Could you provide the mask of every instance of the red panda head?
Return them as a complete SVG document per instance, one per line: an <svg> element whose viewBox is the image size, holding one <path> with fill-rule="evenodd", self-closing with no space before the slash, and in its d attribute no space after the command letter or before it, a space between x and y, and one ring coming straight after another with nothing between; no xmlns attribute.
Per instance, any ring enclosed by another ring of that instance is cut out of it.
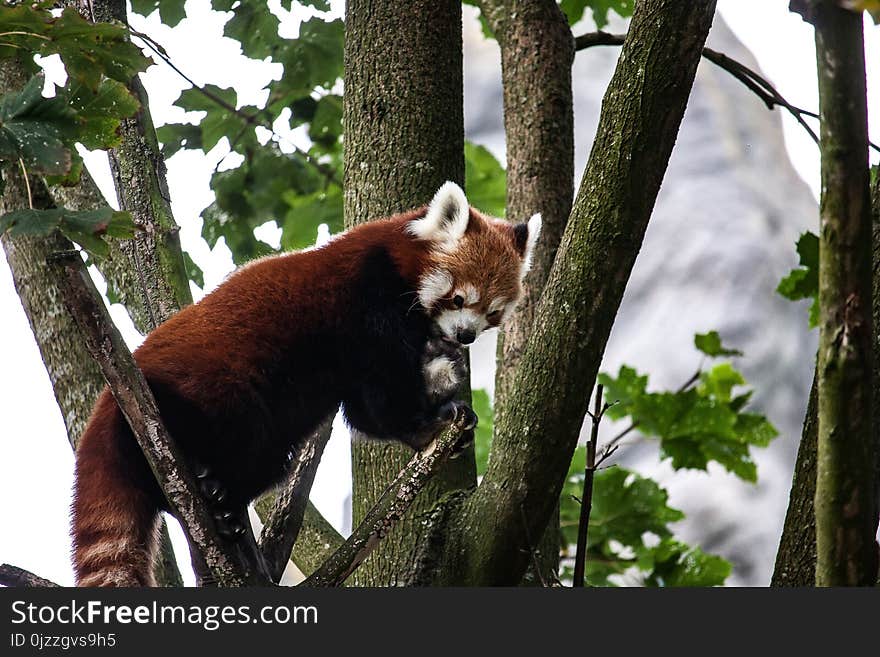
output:
<svg viewBox="0 0 880 657"><path fill-rule="evenodd" d="M407 227L409 234L420 240L430 242L428 264L419 279L418 293L420 302L434 320L437 329L445 338L468 345L485 329L498 326L514 309L522 291L521 282L529 269L532 255L541 228L541 216L536 214L527 223L513 224L503 220L487 217L470 207L462 189L452 182L447 182L438 190L423 216L410 222Z"/></svg>

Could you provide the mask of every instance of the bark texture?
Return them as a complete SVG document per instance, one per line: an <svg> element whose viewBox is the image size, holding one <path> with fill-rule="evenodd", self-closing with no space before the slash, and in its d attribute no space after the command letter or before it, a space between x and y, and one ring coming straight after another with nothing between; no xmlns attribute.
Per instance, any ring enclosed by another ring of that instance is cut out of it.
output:
<svg viewBox="0 0 880 657"><path fill-rule="evenodd" d="M814 377L800 445L798 452L788 508L772 579L771 586L814 586L816 579L816 536L814 503L816 479L817 437L817 396L816 381ZM876 176L872 192L872 306L873 327L880 326L880 176ZM875 518L879 512L877 490L880 483L880 432L876 431L880 424L880 345L875 339L873 359L873 398L872 413L874 430Z"/></svg>
<svg viewBox="0 0 880 657"><path fill-rule="evenodd" d="M819 82L822 171L819 290L818 427L817 473L815 501L817 554L816 585L874 585L877 576L876 527L872 417L871 225L867 133L867 109L862 14L845 10L830 1L816 2L814 18Z"/></svg>
<svg viewBox="0 0 880 657"><path fill-rule="evenodd" d="M334 418L331 414L301 446L296 456L287 483L276 493L269 493L256 504L257 513L261 515L264 525L259 540L259 546L267 562L274 582L279 581L291 556L292 548L300 531L305 515L310 493L324 449L330 437Z"/></svg>
<svg viewBox="0 0 880 657"><path fill-rule="evenodd" d="M139 77L135 76L128 86L142 106L136 115L122 121L120 128L121 144L108 152L111 169L120 209L130 212L135 222L142 228L133 239L116 242L101 270L128 310L137 328L143 333L148 333L192 300L179 241L179 229L172 215L164 159L161 155L149 108L148 97ZM127 22L126 0L68 0L87 18L99 22L114 21Z"/></svg>
<svg viewBox="0 0 880 657"><path fill-rule="evenodd" d="M332 553L341 547L345 540L335 529L320 513L310 501L305 506L303 523L296 541L292 550L291 558L295 565L306 575L313 573Z"/></svg>
<svg viewBox="0 0 880 657"><path fill-rule="evenodd" d="M351 226L427 203L446 180L464 184L461 3L454 0L349 0L346 10L344 130L346 135L344 208L346 225ZM420 528L418 518L443 492L475 485L475 465L471 450L466 455L447 464L425 488L410 511L357 572L352 581L365 585L392 585L401 583L401 573L411 565ZM359 524L381 494L412 457L412 451L398 444L370 443L355 434L352 448L353 496L353 524Z"/></svg>
<svg viewBox="0 0 880 657"><path fill-rule="evenodd" d="M816 483L816 463L818 424L817 411L817 380L814 376L796 462L789 502L771 583L775 587L806 587L815 585L816 571L816 528L814 506Z"/></svg>
<svg viewBox="0 0 880 657"><path fill-rule="evenodd" d="M304 586L340 586L360 565L402 519L421 491L433 478L455 452L463 428L455 425L440 435L426 450L414 455L406 466L393 480L348 539L304 582Z"/></svg>
<svg viewBox="0 0 880 657"><path fill-rule="evenodd" d="M194 546L212 576L211 583L223 586L262 585L270 583L256 569L258 549L252 534L248 532L234 541L223 540L216 532L211 509L199 492L193 477L186 467L185 461L164 427L154 398L143 375L114 325L78 254L73 251L53 257L53 266L58 268L64 302L83 333L89 352L97 362L153 473L180 521L190 544Z"/></svg>
<svg viewBox="0 0 880 657"><path fill-rule="evenodd" d="M64 306L56 271L46 265L48 257L58 252L72 250L74 246L66 237L57 232L47 237L0 237L15 286L51 382L55 398L61 412L71 447L75 448L88 420L94 403L104 384L100 370L85 347L83 335ZM83 171L83 182L72 187L47 189L42 179L32 175L29 181L35 209L49 209L59 205L73 209L93 209L106 204L87 172ZM161 529L161 549L156 568L156 581L162 586L181 586L182 582L164 520ZM28 207L27 191L22 175L14 168L4 173L6 187L0 201L0 214ZM10 60L0 65L0 93L19 90L27 79L20 66ZM63 189L63 200L85 194L95 200L86 207L66 203L55 193Z"/></svg>
<svg viewBox="0 0 880 657"><path fill-rule="evenodd" d="M571 210L574 181L574 133L571 70L574 54L574 41L565 16L554 0L484 0L480 6L499 42L501 54L507 165L507 217L513 221L522 221L539 211L542 216L542 230L532 261L532 268L524 283L524 295L513 318L506 323L500 343L494 405L496 417L505 413L509 384L514 369L527 340L534 317L536 304L545 284Z"/></svg>
<svg viewBox="0 0 880 657"><path fill-rule="evenodd" d="M533 256L531 270L524 282L523 296L513 317L508 320L499 336L493 407L496 419L506 413L514 370L527 340L534 318L536 305L546 282L571 210L574 188L574 126L571 69L574 56L574 43L568 21L554 0L482 0L479 8L489 22L500 46L501 56L507 167L507 218L513 221L522 221L539 211L542 216L542 231ZM552 580L558 568L559 542L558 522L554 523L551 518L537 550L541 573L533 573L532 582Z"/></svg>
<svg viewBox="0 0 880 657"><path fill-rule="evenodd" d="M479 585L513 585L520 581L529 558L527 536L540 534L556 504L576 442L608 335L645 232L676 137L715 8L714 0L684 3L671 0L644 0L637 5L618 65L605 97L597 134L582 183L546 285L535 312L535 321L511 382L508 407L498 420L488 472L476 492L462 505L447 540L439 582Z"/></svg>

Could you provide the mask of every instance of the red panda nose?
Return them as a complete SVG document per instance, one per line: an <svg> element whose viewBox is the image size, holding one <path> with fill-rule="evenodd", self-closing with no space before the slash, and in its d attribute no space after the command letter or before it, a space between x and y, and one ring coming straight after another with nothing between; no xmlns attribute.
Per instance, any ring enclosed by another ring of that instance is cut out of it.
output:
<svg viewBox="0 0 880 657"><path fill-rule="evenodd" d="M473 343L476 337L476 332L472 329L462 329L457 331L456 337L459 343L467 345Z"/></svg>

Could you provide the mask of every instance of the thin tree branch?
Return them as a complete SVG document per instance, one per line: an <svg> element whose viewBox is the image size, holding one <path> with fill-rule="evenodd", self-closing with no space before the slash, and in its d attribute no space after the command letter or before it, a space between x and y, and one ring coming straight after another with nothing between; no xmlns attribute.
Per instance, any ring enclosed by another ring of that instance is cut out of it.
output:
<svg viewBox="0 0 880 657"><path fill-rule="evenodd" d="M47 588L59 587L59 585L53 582L24 569L5 563L0 565L0 585L7 587L32 588Z"/></svg>
<svg viewBox="0 0 880 657"><path fill-rule="evenodd" d="M525 537L526 546L530 555L532 567L535 575L538 579L541 586L546 589L549 586L546 578L543 573L538 553L532 539L524 509L520 507L521 515Z"/></svg>
<svg viewBox="0 0 880 657"><path fill-rule="evenodd" d="M606 94L592 150L577 196L511 384L510 401L504 414L496 417L492 460L480 486L462 503L448 534L441 583L467 582L472 585L515 585L528 565L519 518L523 506L533 535L542 531L557 504L590 400L582 392L592 389L610 331L648 224L690 94L699 59L715 10L715 0L639 0L622 53Z"/></svg>
<svg viewBox="0 0 880 657"><path fill-rule="evenodd" d="M59 281L65 303L85 336L87 348L98 363L117 402L132 430L157 480L180 521L191 545L199 551L212 575L212 580L221 586L264 585L268 583L257 571L255 560L245 552L247 546L244 538L233 544L218 536L210 508L200 493L181 453L168 434L162 422L156 402L143 375L114 325L77 252L65 252L54 257L52 264L60 268Z"/></svg>
<svg viewBox="0 0 880 657"><path fill-rule="evenodd" d="M819 139L816 133L805 121L803 117L820 118L817 113L796 106L787 101L768 80L752 69L722 53L705 46L702 50L702 57L715 64L732 75L762 100L767 107L771 110L778 106L787 110L798 122L818 145ZM597 46L618 46L624 43L625 34L612 34L600 31L581 35L575 38L575 49L578 51ZM880 152L880 146L869 142L870 147Z"/></svg>
<svg viewBox="0 0 880 657"><path fill-rule="evenodd" d="M603 446L601 454L595 467L597 467L610 457L619 447L620 441L641 424L637 421L634 421L626 428L616 435ZM676 390L677 394L687 390L698 381L703 368L698 368L694 374Z"/></svg>
<svg viewBox="0 0 880 657"><path fill-rule="evenodd" d="M390 484L348 539L301 585L310 587L340 586L370 554L404 514L421 490L447 461L460 443L463 428L458 421L441 434L427 450L416 454Z"/></svg>
<svg viewBox="0 0 880 657"><path fill-rule="evenodd" d="M605 411L609 407L602 404L604 388L602 384L597 384L596 389L594 411L591 415L592 421L591 435L586 447L585 467L583 491L581 500L573 580L572 586L576 588L584 586L586 551L589 521L592 505L593 484L596 467L596 452L599 426Z"/></svg>
<svg viewBox="0 0 880 657"><path fill-rule="evenodd" d="M273 505L269 512L259 539L259 546L268 564L273 581L278 582L290 558L292 549L302 526L311 488L326 444L330 437L334 418L332 414L306 439L293 459L290 475L284 487L276 497Z"/></svg>

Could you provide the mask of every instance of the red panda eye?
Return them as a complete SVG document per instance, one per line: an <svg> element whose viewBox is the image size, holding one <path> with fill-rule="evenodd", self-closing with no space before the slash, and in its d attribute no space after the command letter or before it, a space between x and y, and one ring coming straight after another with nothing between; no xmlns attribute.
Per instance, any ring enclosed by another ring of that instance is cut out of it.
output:
<svg viewBox="0 0 880 657"><path fill-rule="evenodd" d="M461 309L464 305L464 298L460 295L455 295L453 299L453 303L455 307Z"/></svg>
<svg viewBox="0 0 880 657"><path fill-rule="evenodd" d="M501 310L496 310L487 314L487 319L491 321L493 321L498 318L501 314Z"/></svg>

